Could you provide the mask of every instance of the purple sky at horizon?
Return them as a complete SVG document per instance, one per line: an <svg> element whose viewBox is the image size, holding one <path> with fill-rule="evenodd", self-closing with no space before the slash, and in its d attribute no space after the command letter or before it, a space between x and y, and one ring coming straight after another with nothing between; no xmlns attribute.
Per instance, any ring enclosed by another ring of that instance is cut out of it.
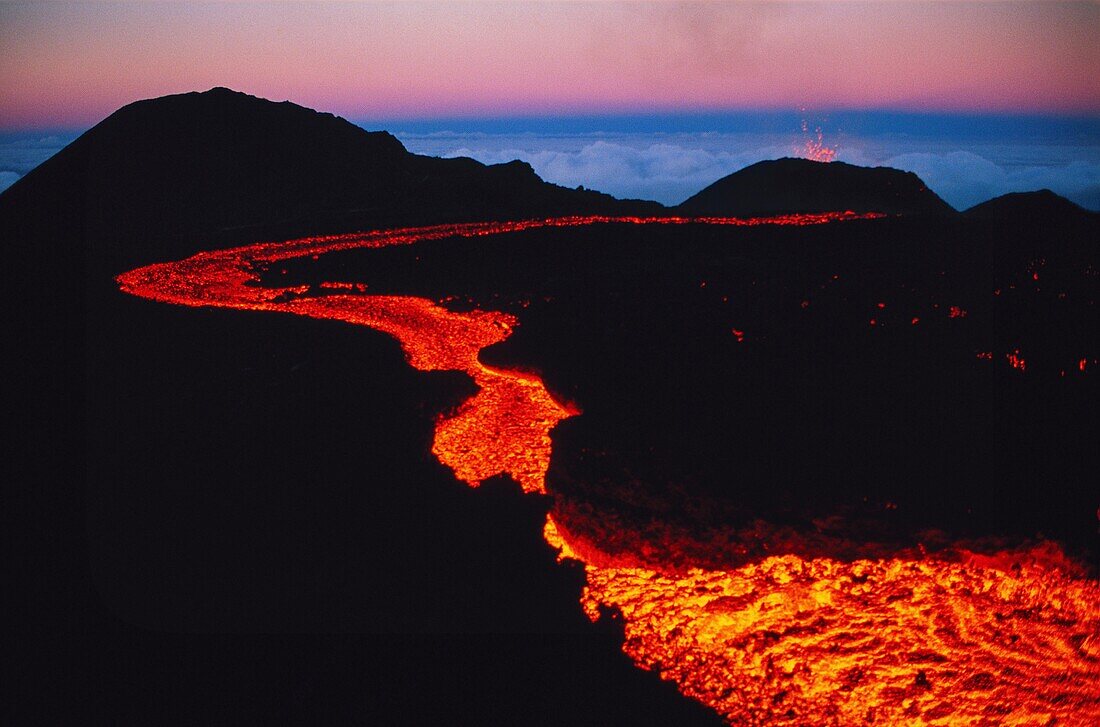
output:
<svg viewBox="0 0 1100 727"><path fill-rule="evenodd" d="M221 85L277 100L285 99L352 118L415 118L699 111L729 109L871 109L979 113L1100 114L1100 3L979 3L924 2L836 3L547 3L513 2L280 4L190 4L154 3L7 3L0 5L0 43L6 55L0 78L0 129L90 126L120 106L139 99Z"/></svg>

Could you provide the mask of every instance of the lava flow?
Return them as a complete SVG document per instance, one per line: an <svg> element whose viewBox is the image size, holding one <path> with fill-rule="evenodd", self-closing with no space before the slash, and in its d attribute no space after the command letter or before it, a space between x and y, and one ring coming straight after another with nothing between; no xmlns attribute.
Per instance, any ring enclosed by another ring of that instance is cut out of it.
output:
<svg viewBox="0 0 1100 727"><path fill-rule="evenodd" d="M516 372L496 371L477 360L480 349L508 338L517 320L501 312L452 312L428 300L414 297L337 294L310 297L308 287L275 288L258 286L262 269L276 262L349 249L407 245L426 240L492 235L542 227L582 226L599 223L684 224L695 222L738 226L818 224L835 221L881 217L874 213L839 212L766 218L704 218L572 217L497 223L468 223L301 239L280 243L262 243L226 250L200 253L179 262L154 264L122 274L116 279L123 291L157 301L190 306L207 306L290 313L367 326L390 334L400 342L410 365L421 370L455 370L467 373L481 389L452 416L438 420L432 452L463 481L474 486L497 474L510 474L528 493L544 493L544 478L550 457L550 429L573 412L552 399L538 378ZM355 289L338 281L321 284L326 291Z"/></svg>
<svg viewBox="0 0 1100 727"><path fill-rule="evenodd" d="M621 614L625 633L624 651L638 665L676 683L680 691L717 711L732 725L1080 725L1100 723L1100 591L1094 581L1070 578L1062 568L1064 555L1050 543L1028 552L985 557L972 554L961 562L902 557L846 562L824 557L773 556L738 568L715 570L689 567L676 569L600 552L599 548L569 536L549 517L543 535L564 557L584 561L587 583L580 602L593 622L606 611Z"/></svg>
<svg viewBox="0 0 1100 727"><path fill-rule="evenodd" d="M543 535L562 557L584 561L587 579L581 605L593 620L609 609L622 615L625 633L624 651L641 667L655 671L735 724L1035 724L1100 724L1100 590L1094 581L1072 578L1055 546L994 557L974 556L951 562L917 554L852 562L781 555L726 570L673 565L638 553L608 555L549 518ZM573 217L510 223L471 223L257 244L139 268L117 278L122 291L166 303L289 313L368 326L397 338L411 366L423 370L461 370L472 377L480 391L437 424L432 452L472 487L499 473L509 474L528 492L543 493L550 452L550 429L574 412L555 401L535 376L485 367L478 359L480 349L507 338L519 321L501 312L454 312L423 298L356 294L354 286L327 282L324 295L311 296L309 287L272 288L259 286L262 271L275 262L340 250L410 244L423 240L490 235L538 227L608 223L813 224L860 217L849 212L750 220L722 219Z"/></svg>

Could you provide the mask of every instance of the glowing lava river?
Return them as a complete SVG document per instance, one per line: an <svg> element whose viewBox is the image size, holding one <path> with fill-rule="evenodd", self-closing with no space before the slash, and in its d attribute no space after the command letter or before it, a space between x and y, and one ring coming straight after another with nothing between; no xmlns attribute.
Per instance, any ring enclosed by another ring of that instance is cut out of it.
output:
<svg viewBox="0 0 1100 727"><path fill-rule="evenodd" d="M707 705L732 724L779 725L928 724L1011 725L1100 724L1100 588L1095 581L1073 576L1051 544L1027 554L962 557L949 561L922 555L853 561L779 555L726 569L664 566L638 557L602 553L599 543L578 542L550 516L543 535L562 557L583 561L588 579L580 603L593 620L606 608L622 613L626 653L638 665L676 683L682 693ZM415 369L465 371L480 391L437 423L432 453L470 486L506 472L529 493L542 493L551 452L550 430L561 420L577 413L555 401L537 377L483 366L478 357L482 348L506 339L519 322L512 315L489 311L454 312L421 297L365 295L353 284L329 283L314 297L308 287L261 287L261 273L276 262L342 250L414 244L420 241L491 235L540 227L570 227L609 222L647 224L815 224L862 217L848 212L763 219L655 219L578 217L510 223L470 223L256 244L138 268L116 278L123 292L166 303L287 313L372 327L396 338Z"/></svg>

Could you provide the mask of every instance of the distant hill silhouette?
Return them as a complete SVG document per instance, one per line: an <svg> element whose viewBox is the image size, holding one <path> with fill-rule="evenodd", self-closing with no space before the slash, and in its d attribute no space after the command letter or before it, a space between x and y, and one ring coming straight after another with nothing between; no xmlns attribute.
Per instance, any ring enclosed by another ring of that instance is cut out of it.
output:
<svg viewBox="0 0 1100 727"><path fill-rule="evenodd" d="M974 219L993 220L1011 224L1030 223L1048 224L1052 222L1072 220L1076 221L1100 219L1100 214L1089 211L1048 189L1037 190L1039 191L1011 193L1003 195L971 207L963 212L966 217Z"/></svg>
<svg viewBox="0 0 1100 727"><path fill-rule="evenodd" d="M841 162L822 163L804 159L785 158L756 163L719 180L674 208L679 213L695 216L755 216L799 212L821 212L841 210L895 214L924 214L951 215L956 211L935 194L913 173L885 167L860 167Z"/></svg>
<svg viewBox="0 0 1100 727"><path fill-rule="evenodd" d="M51 239L81 237L90 251L116 261L117 273L135 264L191 254L200 249L260 239L421 223L575 214L656 214L665 208L655 202L625 202L597 192L565 188L542 181L528 164L519 161L489 166L468 158L444 159L411 154L388 132L367 132L343 119L286 102L278 103L222 88L199 93L186 93L133 103L121 108L0 195L0 222L16 221L15 235Z"/></svg>

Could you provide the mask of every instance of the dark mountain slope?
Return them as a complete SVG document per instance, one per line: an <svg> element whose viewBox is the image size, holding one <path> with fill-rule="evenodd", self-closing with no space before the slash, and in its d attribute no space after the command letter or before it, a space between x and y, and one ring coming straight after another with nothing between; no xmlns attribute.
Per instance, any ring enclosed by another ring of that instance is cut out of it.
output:
<svg viewBox="0 0 1100 727"><path fill-rule="evenodd" d="M343 119L286 102L276 103L219 87L203 93L190 93L137 102L120 109L0 195L0 224L24 239L79 238L95 257L110 260L118 272L142 262L188 255L199 249L289 235L369 229L380 226L481 219L503 219L566 214L654 214L664 208L655 203L621 201L597 192L572 190L543 182L526 163L514 162L490 167L470 159L442 159L411 154L390 133L365 131Z"/></svg>
<svg viewBox="0 0 1100 727"><path fill-rule="evenodd" d="M696 216L755 216L799 212L821 212L851 210L857 212L882 212L890 214L925 214L950 215L956 212L926 186L915 174L885 167L861 167L839 162L825 163L793 158L784 158L756 163L719 180L674 208L679 213Z"/></svg>
<svg viewBox="0 0 1100 727"><path fill-rule="evenodd" d="M1062 222L1080 222L1100 220L1100 214L1091 212L1048 189L1031 192L1009 193L974 206L962 212L965 216L972 219L991 220L1009 224L1038 224L1047 225Z"/></svg>
<svg viewBox="0 0 1100 727"><path fill-rule="evenodd" d="M437 160L408 154L389 134L369 134L335 117L217 89L140 103L122 109L0 195L0 238L5 244L8 295L17 308L5 333L18 370L7 378L7 412L14 423L4 504L17 514L8 535L21 546L9 569L18 595L11 619L29 636L16 689L30 699L5 708L50 721L226 721L244 724L283 720L369 723L680 724L713 724L717 719L654 675L637 671L619 651L622 630L591 628L577 608L580 581L558 567L538 534L547 504L521 498L505 486L472 491L458 484L427 453L434 415L467 386L455 377L422 375L409 369L396 343L380 333L346 326L298 326L287 316L217 315L140 301L119 292L112 276L138 264L262 238L446 220L662 209L545 184L523 163L487 167L469 159ZM155 552L174 560L155 575L117 557ZM203 622L220 595L229 611L248 615L233 627ZM160 607L172 604L189 621L165 625ZM151 549L127 539L158 532L165 537ZM177 598L181 586L220 594ZM216 562L233 566L228 577L206 570ZM56 684L63 697L46 699L42 684ZM254 404L271 409L258 428ZM206 457L208 446L227 456Z"/></svg>

